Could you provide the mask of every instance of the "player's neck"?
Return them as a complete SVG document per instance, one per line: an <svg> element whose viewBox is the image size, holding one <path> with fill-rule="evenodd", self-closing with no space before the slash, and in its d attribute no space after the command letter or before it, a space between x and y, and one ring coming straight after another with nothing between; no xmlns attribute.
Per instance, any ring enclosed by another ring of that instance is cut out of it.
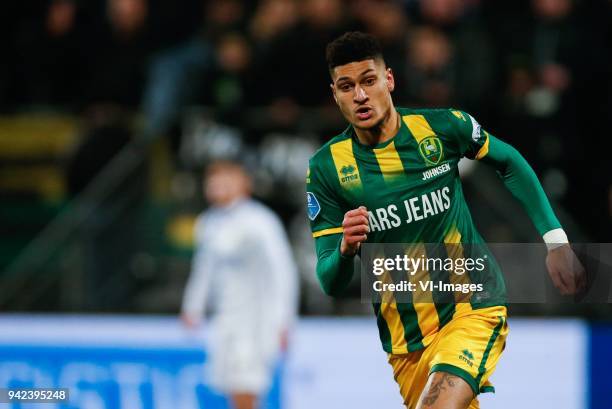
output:
<svg viewBox="0 0 612 409"><path fill-rule="evenodd" d="M212 205L223 209L229 209L234 207L238 204L248 199L250 195L241 192L218 201Z"/></svg>
<svg viewBox="0 0 612 409"><path fill-rule="evenodd" d="M364 129L354 128L356 136L361 144L368 146L373 146L387 141L393 138L398 133L401 126L399 115L395 109L391 107L389 114L380 124L372 128Z"/></svg>

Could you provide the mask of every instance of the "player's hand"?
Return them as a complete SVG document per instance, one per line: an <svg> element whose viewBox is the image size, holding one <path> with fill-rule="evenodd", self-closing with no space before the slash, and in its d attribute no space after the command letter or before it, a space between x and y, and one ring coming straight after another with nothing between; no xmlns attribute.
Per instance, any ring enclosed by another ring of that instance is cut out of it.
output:
<svg viewBox="0 0 612 409"><path fill-rule="evenodd" d="M568 295L575 294L583 290L586 286L586 273L582 265L576 256L569 243L548 251L546 259L546 265L550 276L556 288L559 289L562 295Z"/></svg>
<svg viewBox="0 0 612 409"><path fill-rule="evenodd" d="M285 353L288 349L289 341L289 333L287 329L283 329L280 333L280 350Z"/></svg>
<svg viewBox="0 0 612 409"><path fill-rule="evenodd" d="M361 243L367 239L367 235L369 232L369 222L367 210L365 206L360 206L359 208L348 211L344 216L344 219L342 224L343 230L343 235L340 247L341 254L347 256L352 256L356 254L360 247Z"/></svg>
<svg viewBox="0 0 612 409"><path fill-rule="evenodd" d="M187 313L182 313L180 317L183 324L183 325L189 329L194 329L199 326L201 322L199 318Z"/></svg>

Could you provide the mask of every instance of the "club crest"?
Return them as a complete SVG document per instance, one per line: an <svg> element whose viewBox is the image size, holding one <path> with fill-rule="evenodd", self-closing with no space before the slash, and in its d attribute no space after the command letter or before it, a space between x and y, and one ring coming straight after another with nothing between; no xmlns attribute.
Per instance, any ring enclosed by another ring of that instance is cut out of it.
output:
<svg viewBox="0 0 612 409"><path fill-rule="evenodd" d="M430 136L423 139L419 144L418 149L420 154L428 165L436 165L442 160L443 154L443 148L440 139L435 136Z"/></svg>

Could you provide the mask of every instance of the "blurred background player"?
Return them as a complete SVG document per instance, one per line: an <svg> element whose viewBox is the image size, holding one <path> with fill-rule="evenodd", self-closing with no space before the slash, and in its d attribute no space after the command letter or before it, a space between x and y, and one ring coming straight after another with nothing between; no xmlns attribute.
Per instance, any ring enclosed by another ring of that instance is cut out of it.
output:
<svg viewBox="0 0 612 409"><path fill-rule="evenodd" d="M244 168L236 162L218 161L209 166L205 174L205 196L211 207L199 217L195 229L197 246L189 279L185 290L182 308L182 320L189 328L198 325L204 312L209 294L214 295L213 303L215 312L210 331L210 379L214 387L229 396L236 409L252 409L258 407L258 399L270 386L279 353L286 348L287 333L296 315L297 273L289 243L280 220L271 210L251 198L251 180Z"/></svg>

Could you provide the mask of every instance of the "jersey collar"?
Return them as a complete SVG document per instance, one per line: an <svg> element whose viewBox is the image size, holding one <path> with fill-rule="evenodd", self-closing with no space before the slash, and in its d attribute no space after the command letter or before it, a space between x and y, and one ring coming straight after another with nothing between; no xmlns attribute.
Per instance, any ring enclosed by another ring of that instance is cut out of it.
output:
<svg viewBox="0 0 612 409"><path fill-rule="evenodd" d="M402 135L405 135L407 131L406 125L402 119L402 115L396 107L393 107L399 116L400 126L397 133L393 137L386 141L373 145L365 145L360 142L353 127L350 123L343 133L354 141L354 144L363 149L370 150L383 148L402 137Z"/></svg>

